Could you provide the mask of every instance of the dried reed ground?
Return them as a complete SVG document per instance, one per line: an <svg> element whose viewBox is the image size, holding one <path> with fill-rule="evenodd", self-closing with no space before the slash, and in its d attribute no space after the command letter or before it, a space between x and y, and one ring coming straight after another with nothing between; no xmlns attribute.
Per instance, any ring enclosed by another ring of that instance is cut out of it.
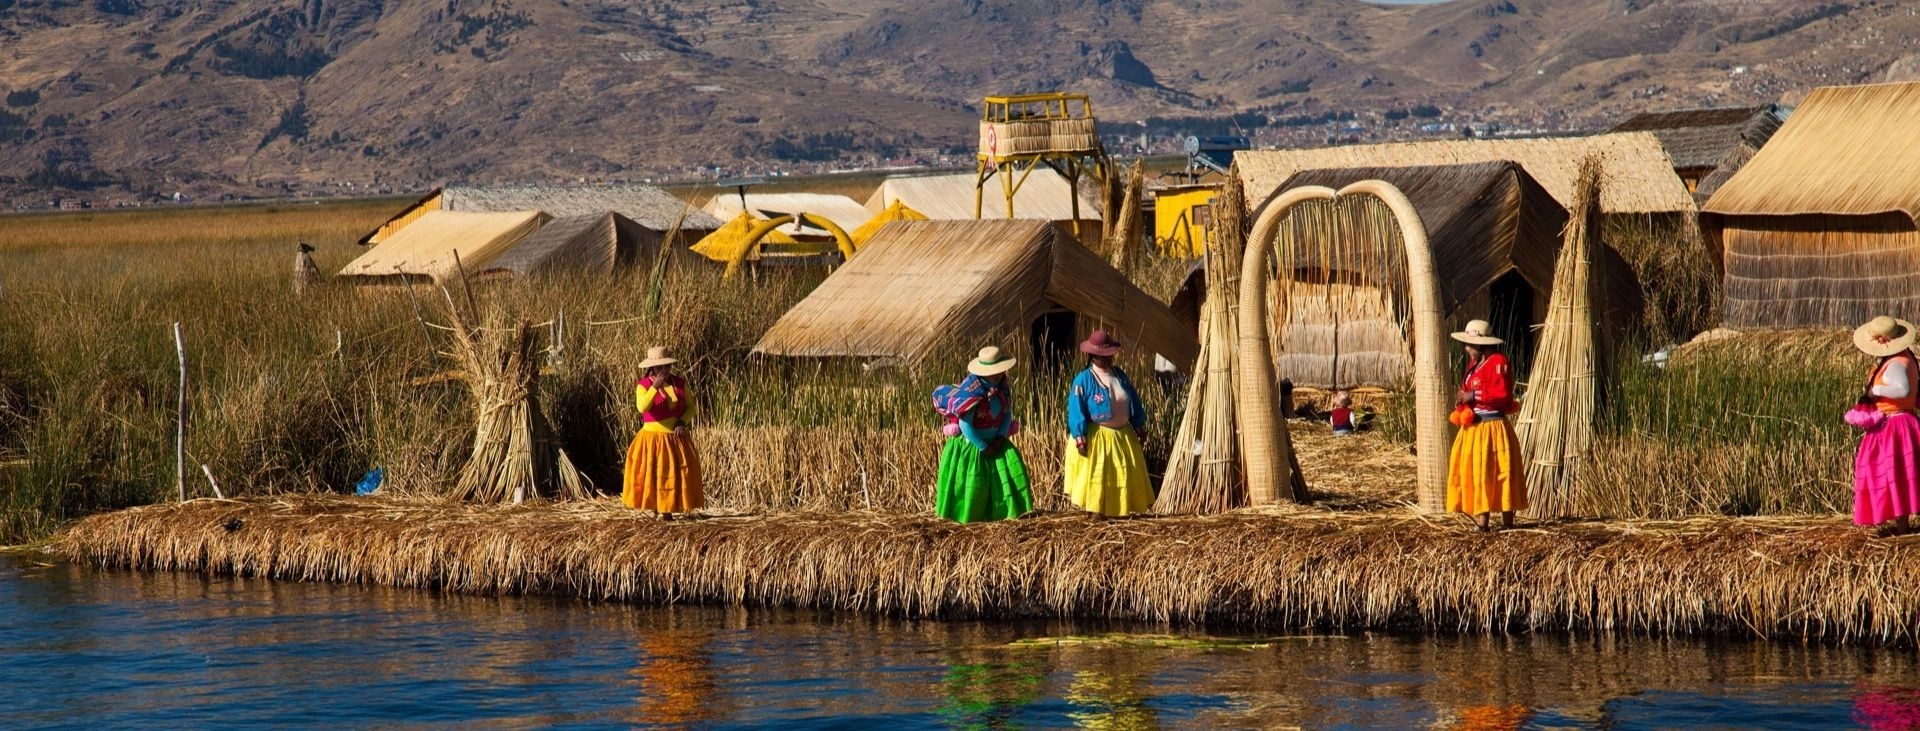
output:
<svg viewBox="0 0 1920 731"><path fill-rule="evenodd" d="M486 508L440 501L291 496L234 501L209 499L96 515L66 529L55 548L75 559L109 566L422 587L477 594L550 593L645 603L706 602L864 610L915 616L1060 615L1329 628L1416 628L1465 631L1577 630L1661 634L1716 632L1871 643L1912 642L1920 625L1920 540L1872 540L1843 519L1711 518L1665 522L1564 523L1488 536L1462 530L1456 521L1403 511L1339 512L1316 510L1099 521L1074 513L1046 513L1018 521L961 526L922 515L864 512L737 515L664 523L644 518L610 500Z"/></svg>

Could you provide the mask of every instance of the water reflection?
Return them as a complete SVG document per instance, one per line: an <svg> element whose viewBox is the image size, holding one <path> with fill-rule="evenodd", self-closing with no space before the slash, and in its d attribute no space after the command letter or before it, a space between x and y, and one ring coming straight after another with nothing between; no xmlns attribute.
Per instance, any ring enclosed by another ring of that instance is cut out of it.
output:
<svg viewBox="0 0 1920 731"><path fill-rule="evenodd" d="M0 686L0 727L184 727L441 725L462 728L565 726L960 728L1345 728L1444 729L1720 727L1920 729L1920 669L1912 647L1882 649L1634 637L1358 635L1275 639L1259 644L1020 644L1016 640L1168 628L1054 621L934 622L824 612L700 607L644 608L537 597L494 599L376 588L24 566L0 557L0 648L13 680Z"/></svg>
<svg viewBox="0 0 1920 731"><path fill-rule="evenodd" d="M676 626L669 626L645 632L637 646L641 660L631 673L637 684L637 714L629 719L633 723L683 726L717 717L718 687L708 646L712 636L708 631Z"/></svg>
<svg viewBox="0 0 1920 731"><path fill-rule="evenodd" d="M1920 689L1866 683L1859 686L1854 699L1853 719L1855 723L1873 731L1911 731L1920 728Z"/></svg>
<svg viewBox="0 0 1920 731"><path fill-rule="evenodd" d="M1524 706L1515 705L1509 706L1483 705L1481 706L1468 706L1460 709L1457 716L1447 727L1456 731L1514 731L1523 727L1533 714L1532 710Z"/></svg>
<svg viewBox="0 0 1920 731"><path fill-rule="evenodd" d="M1029 663L975 663L950 665L941 683L943 703L937 713L950 728L975 730L1020 728L1016 718L1023 709L1041 698L1044 686L1044 673Z"/></svg>

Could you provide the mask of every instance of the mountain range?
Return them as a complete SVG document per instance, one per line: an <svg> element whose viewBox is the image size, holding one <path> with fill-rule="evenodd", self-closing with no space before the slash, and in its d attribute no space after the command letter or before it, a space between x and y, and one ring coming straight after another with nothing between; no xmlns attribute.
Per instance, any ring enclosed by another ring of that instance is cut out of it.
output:
<svg viewBox="0 0 1920 731"><path fill-rule="evenodd" d="M439 182L546 182L676 178L928 161L967 154L982 95L1057 90L1087 92L1108 127L1165 136L1231 122L1263 139L1300 128L1316 139L1325 119L1356 119L1369 139L1416 135L1420 119L1563 130L1599 128L1633 111L1796 100L1817 85L1871 82L1920 75L1920 2L1778 0L1460 0L1426 5L1379 5L1347 0L593 0L0 0L0 199L44 202L47 191L83 191L100 200L219 194L272 195L419 189Z"/></svg>

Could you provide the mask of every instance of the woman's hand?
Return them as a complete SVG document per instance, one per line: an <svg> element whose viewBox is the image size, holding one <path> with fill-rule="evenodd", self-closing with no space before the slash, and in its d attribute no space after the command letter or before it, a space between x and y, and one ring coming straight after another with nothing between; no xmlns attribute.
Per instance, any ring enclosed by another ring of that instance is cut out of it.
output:
<svg viewBox="0 0 1920 731"><path fill-rule="evenodd" d="M1083 457L1088 456L1088 445L1085 438L1074 438L1074 445L1079 454Z"/></svg>
<svg viewBox="0 0 1920 731"><path fill-rule="evenodd" d="M682 425L674 427L673 432L675 435L684 436L688 433L688 429L685 425Z"/></svg>
<svg viewBox="0 0 1920 731"><path fill-rule="evenodd" d="M1456 405L1470 405L1472 401L1472 396L1471 392L1463 389L1463 390L1458 391L1456 398Z"/></svg>

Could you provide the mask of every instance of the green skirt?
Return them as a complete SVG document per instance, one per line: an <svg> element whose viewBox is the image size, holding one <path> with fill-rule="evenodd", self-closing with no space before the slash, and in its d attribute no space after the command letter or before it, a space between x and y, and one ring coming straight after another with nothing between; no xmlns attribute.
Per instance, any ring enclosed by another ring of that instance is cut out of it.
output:
<svg viewBox="0 0 1920 731"><path fill-rule="evenodd" d="M1019 454L1009 441L989 454L979 450L963 437L950 437L946 443L940 460L936 498L936 515L962 523L1001 520L1019 517L1033 509L1028 477Z"/></svg>

